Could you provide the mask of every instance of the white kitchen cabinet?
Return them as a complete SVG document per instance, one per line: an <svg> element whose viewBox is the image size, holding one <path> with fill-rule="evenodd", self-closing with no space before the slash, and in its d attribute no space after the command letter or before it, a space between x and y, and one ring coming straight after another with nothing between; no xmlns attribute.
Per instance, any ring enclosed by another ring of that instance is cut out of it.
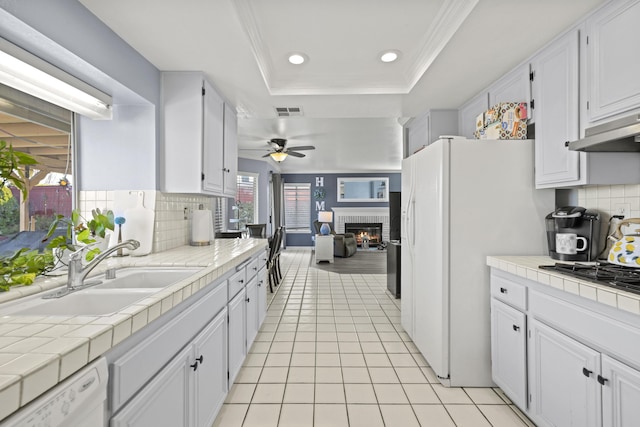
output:
<svg viewBox="0 0 640 427"><path fill-rule="evenodd" d="M603 427L620 427L636 425L640 419L640 371L636 370L605 355L602 355L602 374L598 379L602 386L603 416Z"/></svg>
<svg viewBox="0 0 640 427"><path fill-rule="evenodd" d="M407 145L404 157L407 157L424 147L439 139L443 135L456 135L458 131L458 110L430 110L425 113L412 119L406 126L406 141Z"/></svg>
<svg viewBox="0 0 640 427"><path fill-rule="evenodd" d="M599 426L601 421L601 387L595 379L600 369L600 353L534 319L529 321L530 336L529 340L530 380L530 410L537 424L541 426L571 426L594 427Z"/></svg>
<svg viewBox="0 0 640 427"><path fill-rule="evenodd" d="M215 418L222 406L228 390L227 369L227 311L223 310L194 340L192 358L189 362L189 366L193 371L191 376L195 383L194 387L195 393L193 399L195 403L194 413L195 417L195 427L209 427L213 425Z"/></svg>
<svg viewBox="0 0 640 427"><path fill-rule="evenodd" d="M228 324L228 360L229 384L233 383L235 378L241 367L247 353L246 344L246 325L247 319L246 290L244 288L231 299L228 304L229 315Z"/></svg>
<svg viewBox="0 0 640 427"><path fill-rule="evenodd" d="M559 39L532 59L531 64L533 79L531 83L535 108L535 181L538 188L551 185L560 185L568 183L576 183L580 178L580 153L568 150L565 143L579 138L579 103L578 98L579 36L576 30Z"/></svg>
<svg viewBox="0 0 640 427"><path fill-rule="evenodd" d="M529 69L528 64L523 64L506 74L488 88L489 104L490 107L503 102L522 102L529 103L530 97L530 90Z"/></svg>
<svg viewBox="0 0 640 427"><path fill-rule="evenodd" d="M520 407L525 408L527 387L526 380L526 315L522 312L515 309L495 299L491 300L491 343L492 373L494 382L509 396L512 401Z"/></svg>
<svg viewBox="0 0 640 427"><path fill-rule="evenodd" d="M257 288L258 286L257 294L258 300L257 304L258 318L258 328L261 326L265 319L267 310L267 291L268 281L267 270L264 263L257 274Z"/></svg>
<svg viewBox="0 0 640 427"><path fill-rule="evenodd" d="M637 30L637 24L640 20L640 1L636 0L611 2L604 8L590 17L587 21L587 28L586 32L587 40L586 50L587 68L586 72L587 82L587 116L590 123L628 111L640 108L640 57L637 53L640 42L640 34Z"/></svg>
<svg viewBox="0 0 640 427"><path fill-rule="evenodd" d="M237 168L237 120L233 108L227 104L200 72L162 72L162 137L160 185L162 191L178 193L201 193L219 196L235 196Z"/></svg>
<svg viewBox="0 0 640 427"><path fill-rule="evenodd" d="M258 319L258 312L259 300L258 293L257 278L255 277L246 285L246 347L247 351L251 348L258 331L259 326Z"/></svg>
<svg viewBox="0 0 640 427"><path fill-rule="evenodd" d="M488 93L485 91L466 102L458 111L458 134L472 140L475 138L476 122L477 116L489 109Z"/></svg>
<svg viewBox="0 0 640 427"><path fill-rule="evenodd" d="M236 198L237 188L237 167L238 159L237 136L237 117L235 109L228 104L225 104L224 113L224 142L223 157L224 161L223 168L223 191L224 195Z"/></svg>
<svg viewBox="0 0 640 427"><path fill-rule="evenodd" d="M225 309L199 334L162 369L126 406L111 419L111 427L154 427L162 425L202 427L210 427L224 400L227 390L226 365L226 319L227 313Z"/></svg>

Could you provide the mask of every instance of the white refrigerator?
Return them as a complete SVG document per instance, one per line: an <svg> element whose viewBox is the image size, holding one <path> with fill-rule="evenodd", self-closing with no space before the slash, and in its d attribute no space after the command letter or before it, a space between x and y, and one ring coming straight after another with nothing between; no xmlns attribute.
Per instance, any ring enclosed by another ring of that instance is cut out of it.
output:
<svg viewBox="0 0 640 427"><path fill-rule="evenodd" d="M554 189L534 190L534 146L532 140L469 140L462 138L448 138L439 140L404 160L402 166L402 206L401 235L403 250L401 265L402 280L401 323L442 383L447 386L492 386L490 351L490 304L489 269L486 264L486 255L539 255L547 253L544 217L554 209Z"/></svg>

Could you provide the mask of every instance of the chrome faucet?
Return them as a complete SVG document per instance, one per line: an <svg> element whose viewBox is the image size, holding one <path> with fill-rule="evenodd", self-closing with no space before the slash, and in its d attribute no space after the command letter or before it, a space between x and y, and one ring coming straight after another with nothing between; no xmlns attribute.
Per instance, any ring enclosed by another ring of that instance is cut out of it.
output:
<svg viewBox="0 0 640 427"><path fill-rule="evenodd" d="M131 250L135 250L140 246L140 242L136 240L131 239L120 243L100 253L88 264L83 269L82 262L82 249L70 254L70 258L68 266L68 276L67 280L66 293L82 288L84 280L88 275L97 265L111 254L121 248L127 248Z"/></svg>

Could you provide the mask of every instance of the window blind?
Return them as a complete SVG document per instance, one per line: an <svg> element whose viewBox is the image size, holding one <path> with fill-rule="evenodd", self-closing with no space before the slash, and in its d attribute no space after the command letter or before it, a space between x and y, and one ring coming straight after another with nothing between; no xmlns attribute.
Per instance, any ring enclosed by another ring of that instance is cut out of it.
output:
<svg viewBox="0 0 640 427"><path fill-rule="evenodd" d="M243 226L248 223L257 223L258 221L256 217L257 211L257 175L239 172L237 176L237 194L236 198L238 206L240 210L239 215L240 222Z"/></svg>
<svg viewBox="0 0 640 427"><path fill-rule="evenodd" d="M310 232L311 202L311 183L284 183L285 226L288 232Z"/></svg>
<svg viewBox="0 0 640 427"><path fill-rule="evenodd" d="M226 231L227 217L227 199L222 197L218 197L220 198L215 198L213 215L214 219L214 232L219 232Z"/></svg>

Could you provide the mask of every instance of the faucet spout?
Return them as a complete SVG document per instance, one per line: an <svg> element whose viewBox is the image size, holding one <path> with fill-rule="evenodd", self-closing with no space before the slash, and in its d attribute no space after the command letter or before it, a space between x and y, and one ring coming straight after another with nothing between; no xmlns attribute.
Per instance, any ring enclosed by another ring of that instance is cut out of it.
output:
<svg viewBox="0 0 640 427"><path fill-rule="evenodd" d="M68 291L72 291L82 287L84 280L94 268L111 254L119 249L124 248L134 250L140 247L140 242L136 240L131 239L120 243L98 254L90 263L83 267L82 264L82 249L71 254L68 267L68 272L67 287Z"/></svg>

